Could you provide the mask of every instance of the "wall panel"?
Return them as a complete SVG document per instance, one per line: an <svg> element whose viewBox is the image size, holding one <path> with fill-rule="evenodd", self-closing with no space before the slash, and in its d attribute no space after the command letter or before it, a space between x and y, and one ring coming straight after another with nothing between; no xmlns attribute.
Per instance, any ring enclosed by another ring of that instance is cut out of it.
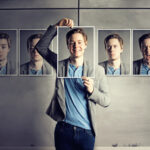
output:
<svg viewBox="0 0 150 150"><path fill-rule="evenodd" d="M141 0L143 1L139 0L110 0L112 1L108 0L80 0L80 4L81 8L150 8L150 2L147 0Z"/></svg>
<svg viewBox="0 0 150 150"><path fill-rule="evenodd" d="M76 9L70 10L60 9L62 10L58 9L51 10L53 9L49 9L47 10L0 10L0 19L1 17L0 24L0 28L3 29L11 28L15 29L19 28L20 29L34 29L47 28L50 24L54 24L60 20L61 18L65 17L72 18L75 22L76 26L77 24L77 11Z"/></svg>
<svg viewBox="0 0 150 150"><path fill-rule="evenodd" d="M56 0L41 0L43 1L39 0L20 0L22 1L18 0L1 0L0 2L1 6L0 4L0 9L23 9L32 8L30 9L39 8L77 8L78 6L77 4L78 0L60 0L62 1Z"/></svg>

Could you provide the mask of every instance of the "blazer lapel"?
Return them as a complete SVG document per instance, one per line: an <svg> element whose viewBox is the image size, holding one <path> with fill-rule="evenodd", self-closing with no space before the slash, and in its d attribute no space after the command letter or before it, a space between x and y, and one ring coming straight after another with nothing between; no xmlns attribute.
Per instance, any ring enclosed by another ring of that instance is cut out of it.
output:
<svg viewBox="0 0 150 150"><path fill-rule="evenodd" d="M85 60L83 63L83 76L89 77L87 76L89 76L88 72L88 68Z"/></svg>

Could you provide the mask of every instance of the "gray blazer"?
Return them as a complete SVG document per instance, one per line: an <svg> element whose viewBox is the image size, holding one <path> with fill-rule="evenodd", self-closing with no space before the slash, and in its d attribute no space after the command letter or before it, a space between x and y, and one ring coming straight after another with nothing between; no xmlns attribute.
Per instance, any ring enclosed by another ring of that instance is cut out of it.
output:
<svg viewBox="0 0 150 150"><path fill-rule="evenodd" d="M120 67L121 75L123 74L124 75L129 74L129 70L124 63L121 63ZM108 66L108 61L105 61L98 64L101 65L105 70L105 74L107 74Z"/></svg>
<svg viewBox="0 0 150 150"><path fill-rule="evenodd" d="M88 101L88 108L92 129L93 130L95 135L96 135L96 121L97 119L95 118L96 112L96 108L97 104L98 104L104 107L107 107L110 103L109 91L106 77L104 71L104 69L100 66L97 65L95 68L96 70L94 81L94 90L92 94L90 95L85 91L88 94L86 94ZM52 117L55 121L61 121L65 119L66 113L65 93L64 83L64 79L62 78L57 78L56 81L56 86L53 98L47 111L47 114ZM50 58L54 56L55 55L56 57L54 58L56 58L53 63L53 66L57 66L57 57L55 53L49 53L49 49L48 48L50 43L48 42L51 41L53 39L56 34L56 29L52 26L50 26L42 38L42 40L40 40L36 46L36 48L41 55L45 58ZM83 73L86 76L92 76L93 74L93 68L92 68L84 62ZM61 64L63 68L67 68L68 60L67 58L66 60L62 61ZM65 71L61 73L63 74ZM51 61L48 62L51 63ZM57 69L57 67L54 68Z"/></svg>
<svg viewBox="0 0 150 150"><path fill-rule="evenodd" d="M135 75L140 74L141 63L142 64L143 63L143 59L140 59L133 62L133 74Z"/></svg>
<svg viewBox="0 0 150 150"><path fill-rule="evenodd" d="M43 63L42 70L43 74L52 74L52 67L45 61L43 61ZM30 62L28 62L26 63L21 65L20 68L20 74L28 75L29 73L29 66Z"/></svg>
<svg viewBox="0 0 150 150"><path fill-rule="evenodd" d="M6 71L7 75L12 74L16 74L17 72L16 73L16 68L15 64L10 61L8 61L6 65Z"/></svg>

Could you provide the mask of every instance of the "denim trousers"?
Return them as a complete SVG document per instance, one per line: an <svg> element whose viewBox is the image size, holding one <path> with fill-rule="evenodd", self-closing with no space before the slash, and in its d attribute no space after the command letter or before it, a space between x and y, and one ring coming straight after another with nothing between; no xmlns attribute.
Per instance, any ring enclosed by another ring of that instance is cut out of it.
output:
<svg viewBox="0 0 150 150"><path fill-rule="evenodd" d="M92 150L94 149L95 137L93 134L94 133L90 130L85 129L71 125L62 121L60 122L58 122L55 129L55 135L54 133L55 139L55 144L56 150Z"/></svg>

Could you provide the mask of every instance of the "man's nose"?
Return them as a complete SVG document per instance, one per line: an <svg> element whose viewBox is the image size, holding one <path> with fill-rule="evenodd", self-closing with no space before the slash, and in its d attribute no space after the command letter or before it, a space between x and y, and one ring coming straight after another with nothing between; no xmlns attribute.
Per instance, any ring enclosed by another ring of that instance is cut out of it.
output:
<svg viewBox="0 0 150 150"><path fill-rule="evenodd" d="M38 52L35 48L33 52L36 54L38 53Z"/></svg>
<svg viewBox="0 0 150 150"><path fill-rule="evenodd" d="M112 52L114 50L113 46L110 46L109 51L110 52Z"/></svg>
<svg viewBox="0 0 150 150"><path fill-rule="evenodd" d="M73 46L76 47L79 45L76 43L75 42Z"/></svg>

